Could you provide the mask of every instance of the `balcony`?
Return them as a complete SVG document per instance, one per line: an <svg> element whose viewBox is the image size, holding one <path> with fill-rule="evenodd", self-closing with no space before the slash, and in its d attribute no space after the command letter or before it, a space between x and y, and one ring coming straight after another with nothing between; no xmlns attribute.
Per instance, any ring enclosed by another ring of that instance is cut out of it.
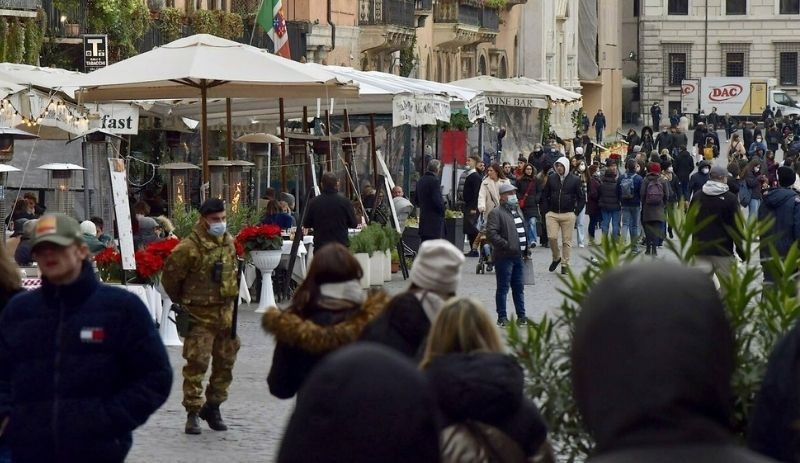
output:
<svg viewBox="0 0 800 463"><path fill-rule="evenodd" d="M441 48L456 48L474 45L484 42L494 42L499 30L499 20L497 10L483 7L475 0L440 0L434 8L434 46Z"/></svg>
<svg viewBox="0 0 800 463"><path fill-rule="evenodd" d="M41 6L41 0L0 0L0 10L11 10L34 11Z"/></svg>
<svg viewBox="0 0 800 463"><path fill-rule="evenodd" d="M393 52L401 49L410 43L415 34L416 23L415 18L415 12L416 0L359 0L358 21L361 31L360 41L362 45L362 50L369 53L382 52Z"/></svg>
<svg viewBox="0 0 800 463"><path fill-rule="evenodd" d="M414 14L417 19L418 23L418 27L424 26L424 22L425 18L431 15L433 10L433 0L415 0L415 5Z"/></svg>

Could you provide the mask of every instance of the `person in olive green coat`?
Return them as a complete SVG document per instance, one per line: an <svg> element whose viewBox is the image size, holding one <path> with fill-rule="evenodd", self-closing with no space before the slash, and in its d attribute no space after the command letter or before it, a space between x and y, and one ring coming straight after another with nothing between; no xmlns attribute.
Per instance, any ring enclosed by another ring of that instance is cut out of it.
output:
<svg viewBox="0 0 800 463"><path fill-rule="evenodd" d="M184 340L183 355L187 362L183 369L183 405L188 414L185 430L186 434L200 434L199 418L205 420L213 430L223 431L227 429L218 408L228 397L228 388L232 380L232 371L240 344L238 336L232 339L231 332L234 300L238 293L236 252L233 238L226 231L226 219L224 203L217 199L208 199L200 208L201 217L190 235L183 239L166 260L162 274L162 285L172 300L182 305L190 314L192 322L188 333ZM203 397L203 380L211 359L213 359L211 374Z"/></svg>

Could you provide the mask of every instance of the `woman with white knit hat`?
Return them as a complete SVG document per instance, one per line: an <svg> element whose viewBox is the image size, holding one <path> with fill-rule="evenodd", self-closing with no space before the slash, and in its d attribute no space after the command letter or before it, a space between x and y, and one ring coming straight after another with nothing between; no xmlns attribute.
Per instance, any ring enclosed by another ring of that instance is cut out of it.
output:
<svg viewBox="0 0 800 463"><path fill-rule="evenodd" d="M446 240L440 239L422 242L410 273L411 285L407 291L393 297L384 311L365 328L360 339L364 341L376 342L393 348L412 358L418 358L432 322L447 299L453 297L456 293L461 274L461 269L465 259L462 251Z"/></svg>

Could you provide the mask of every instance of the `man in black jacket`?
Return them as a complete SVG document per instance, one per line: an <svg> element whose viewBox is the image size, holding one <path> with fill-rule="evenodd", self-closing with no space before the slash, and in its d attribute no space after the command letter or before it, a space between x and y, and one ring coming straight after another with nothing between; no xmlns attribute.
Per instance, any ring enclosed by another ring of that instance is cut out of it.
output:
<svg viewBox="0 0 800 463"><path fill-rule="evenodd" d="M524 218L517 204L516 187L510 184L501 184L499 188L500 200L500 206L493 209L488 215L486 228L487 236L493 247L497 287L495 296L496 300L497 322L498 326L505 326L508 322L506 308L506 301L509 287L512 291L512 296L517 316L517 324L521 326L528 324L525 314L524 298L523 256L528 254L528 244Z"/></svg>
<svg viewBox="0 0 800 463"><path fill-rule="evenodd" d="M569 174L569 162L566 157L561 157L555 163L554 168L555 172L549 175L543 189L541 201L541 210L546 212L545 219L550 248L552 255L552 261L549 267L550 272L554 271L560 263L562 267L562 274L568 273L569 262L572 244L572 236L577 212L582 210L586 202L586 198L579 177ZM559 249L558 242L559 233L562 237L563 249Z"/></svg>
<svg viewBox="0 0 800 463"><path fill-rule="evenodd" d="M318 249L330 242L336 242L349 247L348 229L357 227L357 223L353 206L346 198L338 194L338 180L335 174L331 172L325 172L321 179L322 194L310 200L303 227L312 228L314 235L314 247Z"/></svg>
<svg viewBox="0 0 800 463"><path fill-rule="evenodd" d="M482 175L476 169L477 164L480 163L480 157L474 155L469 158L468 163L469 169L465 174L465 178L462 197L464 206L464 229L470 244L471 250L465 255L468 257L478 257L478 251L473 247L479 232L477 228L478 210L478 197L482 180Z"/></svg>
<svg viewBox="0 0 800 463"><path fill-rule="evenodd" d="M146 307L134 293L98 282L88 258L91 252L83 241L78 222L66 215L50 214L41 217L36 225L32 246L34 258L42 274L42 288L15 296L5 308L0 319L0 411L11 448L14 462L123 462L132 444L132 431L143 423L167 400L172 384L172 371L166 351Z"/></svg>
<svg viewBox="0 0 800 463"><path fill-rule="evenodd" d="M761 258L764 268L764 278L766 282L775 281L775 272L781 270L772 259L772 248L776 251L781 259L785 259L792 245L800 240L800 195L790 187L795 183L796 175L792 168L781 165L777 172L779 186L768 190L763 193L763 200L758 210L758 217L760 221L772 220L770 228L761 236L761 241L769 244L761 248Z"/></svg>
<svg viewBox="0 0 800 463"><path fill-rule="evenodd" d="M444 201L441 192L441 183L438 176L441 164L439 160L434 159L428 162L425 173L418 181L416 187L416 197L418 205L420 209L419 226L419 234L421 242L428 240L438 239L442 238L444 230L444 218L445 210Z"/></svg>
<svg viewBox="0 0 800 463"><path fill-rule="evenodd" d="M743 258L744 252L735 236L736 219L741 212L737 196L730 191L727 182L728 172L724 166L717 164L710 168L708 180L692 198L690 207L698 207L698 221L709 217L714 218L708 225L694 232L693 241L698 244L696 259L697 263L709 268L718 278L727 276L735 267L734 247Z"/></svg>

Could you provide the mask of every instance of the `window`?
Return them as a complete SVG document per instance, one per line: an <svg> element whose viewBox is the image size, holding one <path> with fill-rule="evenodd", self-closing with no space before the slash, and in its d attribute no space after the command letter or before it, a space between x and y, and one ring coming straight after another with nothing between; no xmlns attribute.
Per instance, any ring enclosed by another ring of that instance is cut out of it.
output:
<svg viewBox="0 0 800 463"><path fill-rule="evenodd" d="M670 53L668 56L668 63L669 73L668 78L669 86L680 87L682 82L687 76L687 57L685 53Z"/></svg>
<svg viewBox="0 0 800 463"><path fill-rule="evenodd" d="M780 0L780 14L800 14L800 0Z"/></svg>
<svg viewBox="0 0 800 463"><path fill-rule="evenodd" d="M747 0L726 0L726 15L746 15Z"/></svg>
<svg viewBox="0 0 800 463"><path fill-rule="evenodd" d="M789 85L796 86L798 83L798 52L781 52L779 58L779 77L781 85Z"/></svg>
<svg viewBox="0 0 800 463"><path fill-rule="evenodd" d="M725 60L726 61L725 68L725 75L728 77L745 77L744 67L745 53L726 53Z"/></svg>
<svg viewBox="0 0 800 463"><path fill-rule="evenodd" d="M640 0L633 0L633 17L639 17L640 13Z"/></svg>
<svg viewBox="0 0 800 463"><path fill-rule="evenodd" d="M668 15L688 15L688 0L668 0Z"/></svg>

